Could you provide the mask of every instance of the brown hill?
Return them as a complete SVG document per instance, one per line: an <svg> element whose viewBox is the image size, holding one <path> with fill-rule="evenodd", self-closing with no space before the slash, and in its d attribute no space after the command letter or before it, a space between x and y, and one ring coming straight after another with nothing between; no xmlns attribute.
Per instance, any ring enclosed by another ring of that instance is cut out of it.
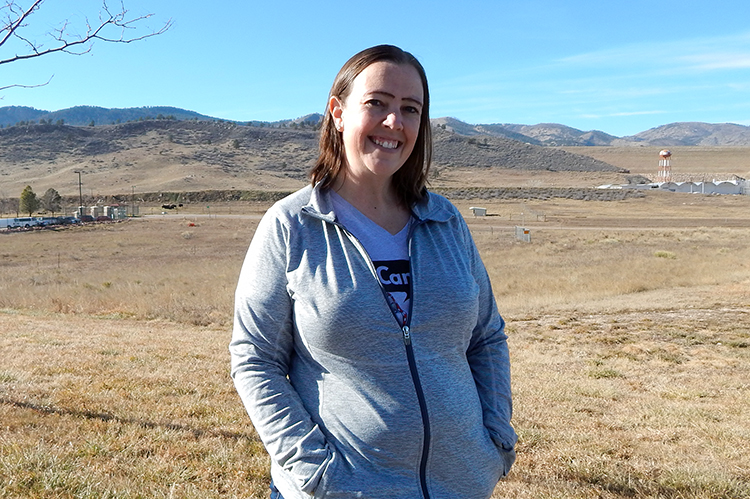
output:
<svg viewBox="0 0 750 499"><path fill-rule="evenodd" d="M167 191L194 191L208 189L291 190L303 184L308 170L317 156L317 132L311 129L301 129L243 126L228 122L151 120L120 124L86 127L49 124L15 126L0 130L0 197L16 197L27 184L40 194L50 187L68 195L78 193L78 171L87 195ZM459 135L436 127L435 132L435 148L434 163L436 171L457 168L485 169L495 167L517 170L599 172L616 172L622 170L602 161L556 149L539 147L500 137Z"/></svg>
<svg viewBox="0 0 750 499"><path fill-rule="evenodd" d="M569 153L559 149L538 146L503 137L474 135L469 137L438 128L433 129L434 145L434 164L439 167L498 167L507 169L591 172L623 172L625 171L605 162L583 155Z"/></svg>

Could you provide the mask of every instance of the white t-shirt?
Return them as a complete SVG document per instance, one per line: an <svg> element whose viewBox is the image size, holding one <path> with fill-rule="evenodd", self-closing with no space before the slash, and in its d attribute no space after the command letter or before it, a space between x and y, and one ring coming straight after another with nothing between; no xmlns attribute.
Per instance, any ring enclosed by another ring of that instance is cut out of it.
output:
<svg viewBox="0 0 750 499"><path fill-rule="evenodd" d="M412 222L411 217L403 229L394 235L371 220L335 192L331 190L331 197L337 219L346 229L360 241L374 264L378 278L386 293L386 297L396 318L402 326L408 323L409 304L411 299L410 266L408 246L408 237Z"/></svg>

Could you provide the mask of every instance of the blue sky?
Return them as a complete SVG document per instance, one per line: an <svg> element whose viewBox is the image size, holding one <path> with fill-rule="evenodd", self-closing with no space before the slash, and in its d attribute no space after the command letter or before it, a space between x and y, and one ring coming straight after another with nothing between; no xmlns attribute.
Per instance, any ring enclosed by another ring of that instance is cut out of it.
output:
<svg viewBox="0 0 750 499"><path fill-rule="evenodd" d="M146 24L156 28L171 17L174 26L164 35L128 45L96 43L89 54L77 56L59 54L0 66L0 85L42 83L54 75L48 86L30 89L13 88L0 91L0 106L23 105L51 111L84 104L107 107L176 106L224 119L276 121L322 111L332 79L344 61L362 48L381 43L393 43L415 54L426 68L431 87L432 117L452 116L468 123L560 123L583 130L600 130L621 137L676 121L750 124L750 7L748 0L713 1L675 0L619 2L604 0L443 1L381 0L377 2L337 1L122 0L132 15L155 14ZM30 20L27 35L39 41L63 19L82 27L87 15L93 21L101 9L100 0L47 0ZM2 47L0 58L5 59L15 47ZM31 0L17 0L26 6Z"/></svg>

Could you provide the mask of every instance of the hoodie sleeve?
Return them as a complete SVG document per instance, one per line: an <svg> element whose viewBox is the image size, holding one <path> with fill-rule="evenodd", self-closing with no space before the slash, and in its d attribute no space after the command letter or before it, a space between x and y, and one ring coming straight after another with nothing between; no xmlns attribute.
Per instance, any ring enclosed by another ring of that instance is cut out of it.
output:
<svg viewBox="0 0 750 499"><path fill-rule="evenodd" d="M272 209L268 211L259 224L244 261L236 291L233 333L229 348L231 356L231 373L234 383L255 428L272 459L293 478L302 491L312 494L331 459L331 453L322 430L313 421L287 377L294 347L294 330L292 300L287 289L288 244L290 235L289 225Z"/></svg>
<svg viewBox="0 0 750 499"><path fill-rule="evenodd" d="M517 440L516 434L510 423L512 414L511 377L509 354L506 335L504 331L505 323L498 311L488 274L465 222L461 218L461 223L474 277L479 287L479 312L467 354L468 361L475 381L482 406L484 423L497 447L507 450L513 449Z"/></svg>

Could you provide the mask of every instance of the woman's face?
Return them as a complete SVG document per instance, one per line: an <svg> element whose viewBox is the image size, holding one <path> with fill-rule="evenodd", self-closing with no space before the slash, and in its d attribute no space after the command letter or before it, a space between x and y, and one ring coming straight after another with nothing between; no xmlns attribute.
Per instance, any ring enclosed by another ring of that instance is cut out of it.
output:
<svg viewBox="0 0 750 499"><path fill-rule="evenodd" d="M411 66L382 61L371 64L353 80L349 94L342 103L336 96L330 99L329 108L337 128L342 134L348 179L363 182L388 179L399 170L411 154L419 132L423 101L423 89L421 79L416 69Z"/></svg>

